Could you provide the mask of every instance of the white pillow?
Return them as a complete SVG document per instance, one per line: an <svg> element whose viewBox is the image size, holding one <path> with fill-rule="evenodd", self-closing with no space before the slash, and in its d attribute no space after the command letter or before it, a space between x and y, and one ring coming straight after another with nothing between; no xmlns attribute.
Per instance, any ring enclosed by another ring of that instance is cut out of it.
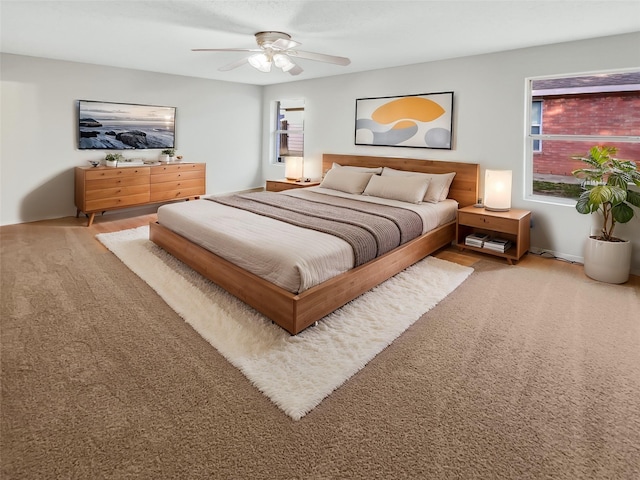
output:
<svg viewBox="0 0 640 480"><path fill-rule="evenodd" d="M332 168L327 172L319 187L327 188L353 194L360 194L363 192L374 173L357 171L344 168Z"/></svg>
<svg viewBox="0 0 640 480"><path fill-rule="evenodd" d="M381 176L373 175L362 195L367 195L413 203L418 204L422 202L430 182L430 178L414 176Z"/></svg>
<svg viewBox="0 0 640 480"><path fill-rule="evenodd" d="M386 167L383 168L382 176L424 176L431 179L431 181L424 197L424 201L432 203L437 203L446 199L448 195L450 186L455 176L455 172L443 174L413 172L393 169Z"/></svg>
<svg viewBox="0 0 640 480"><path fill-rule="evenodd" d="M333 168L343 168L358 171L377 174L380 175L383 169L382 167L370 167L348 166L343 166L337 163L333 162L332 167Z"/></svg>

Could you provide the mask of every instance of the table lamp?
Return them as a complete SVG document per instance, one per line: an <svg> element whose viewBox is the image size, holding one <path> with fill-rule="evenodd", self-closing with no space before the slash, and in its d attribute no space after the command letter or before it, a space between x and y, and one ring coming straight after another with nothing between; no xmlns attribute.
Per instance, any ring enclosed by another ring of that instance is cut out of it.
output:
<svg viewBox="0 0 640 480"><path fill-rule="evenodd" d="M486 170L485 175L485 183L484 206L486 210L493 211L509 211L511 207L512 170Z"/></svg>

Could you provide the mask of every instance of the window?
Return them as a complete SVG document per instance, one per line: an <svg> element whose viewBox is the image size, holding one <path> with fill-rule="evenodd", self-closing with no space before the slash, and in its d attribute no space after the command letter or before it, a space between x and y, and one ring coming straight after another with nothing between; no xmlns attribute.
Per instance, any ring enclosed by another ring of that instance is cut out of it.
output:
<svg viewBox="0 0 640 480"><path fill-rule="evenodd" d="M532 101L531 118L531 134L538 135L542 133L542 101L538 100ZM541 152L541 140L537 140L533 140L533 152Z"/></svg>
<svg viewBox="0 0 640 480"><path fill-rule="evenodd" d="M274 142L275 149L273 157L276 163L284 163L286 156L304 157L304 100L284 100L276 102L275 115Z"/></svg>
<svg viewBox="0 0 640 480"><path fill-rule="evenodd" d="M527 129L528 195L574 200L578 198L582 190L579 180L570 173L583 165L570 157L586 154L593 145L600 144L612 145L618 148L617 158L640 161L640 71L621 72L562 77L528 79L530 106Z"/></svg>

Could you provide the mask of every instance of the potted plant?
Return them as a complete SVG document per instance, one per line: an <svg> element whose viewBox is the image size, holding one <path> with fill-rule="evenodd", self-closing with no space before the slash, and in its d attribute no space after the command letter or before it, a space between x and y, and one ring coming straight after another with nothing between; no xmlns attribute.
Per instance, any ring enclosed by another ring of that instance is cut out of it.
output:
<svg viewBox="0 0 640 480"><path fill-rule="evenodd" d="M118 161L122 161L124 158L123 154L117 153L107 153L105 157L105 162L106 166L112 167L116 167L118 162Z"/></svg>
<svg viewBox="0 0 640 480"><path fill-rule="evenodd" d="M170 162L173 161L173 158L175 154L175 149L163 149L161 153L160 161Z"/></svg>
<svg viewBox="0 0 640 480"><path fill-rule="evenodd" d="M584 263L585 273L591 278L610 283L625 283L629 277L632 245L629 240L624 240L614 236L614 230L617 223L627 223L635 216L634 207L640 207L640 193L629 188L630 183L640 187L640 173L635 162L628 160L620 160L614 157L618 148L611 146L593 146L585 157L578 155L571 158L587 163L587 167L574 170L572 174L578 178L584 179L583 186L584 190L576 204L576 209L579 213L586 214L596 213L601 215L601 226L599 232L587 239L584 254Z"/></svg>

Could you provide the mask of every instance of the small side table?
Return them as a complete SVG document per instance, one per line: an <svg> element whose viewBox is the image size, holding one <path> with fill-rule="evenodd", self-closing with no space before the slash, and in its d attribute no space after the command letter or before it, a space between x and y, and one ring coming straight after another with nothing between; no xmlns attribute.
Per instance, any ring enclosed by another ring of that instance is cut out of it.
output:
<svg viewBox="0 0 640 480"><path fill-rule="evenodd" d="M278 192L290 189L301 188L305 188L320 185L321 182L317 181L299 181L283 179L277 180L266 180L266 191Z"/></svg>
<svg viewBox="0 0 640 480"><path fill-rule="evenodd" d="M458 209L456 231L456 243L460 250L466 249L489 254L504 258L511 264L521 258L530 249L530 230L531 212L526 210L514 209L504 212L496 212L471 206ZM465 245L465 238L472 233L484 233L494 237L498 237L511 241L511 247L503 253L484 247Z"/></svg>

